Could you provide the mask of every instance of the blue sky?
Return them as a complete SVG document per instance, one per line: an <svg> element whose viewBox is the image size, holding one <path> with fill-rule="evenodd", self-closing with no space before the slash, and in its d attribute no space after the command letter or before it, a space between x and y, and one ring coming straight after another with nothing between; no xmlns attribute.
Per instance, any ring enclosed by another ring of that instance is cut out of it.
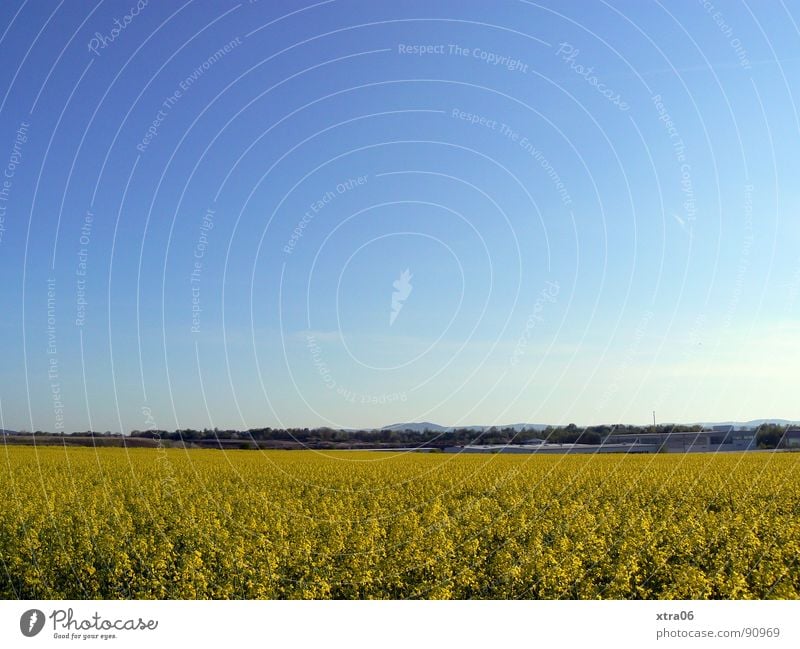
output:
<svg viewBox="0 0 800 649"><path fill-rule="evenodd" d="M448 424L648 422L655 408L659 420L681 422L797 416L796 382L800 273L799 166L800 5L793 1L766 7L738 2L355 2L120 2L5 2L0 8L1 98L0 109L0 259L2 316L0 395L3 427L32 430L132 430L150 427L375 426L422 419Z"/></svg>

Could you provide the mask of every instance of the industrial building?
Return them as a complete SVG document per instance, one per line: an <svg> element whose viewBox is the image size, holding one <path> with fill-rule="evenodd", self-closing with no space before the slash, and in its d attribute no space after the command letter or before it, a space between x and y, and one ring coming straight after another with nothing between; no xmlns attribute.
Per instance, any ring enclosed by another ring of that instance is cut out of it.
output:
<svg viewBox="0 0 800 649"><path fill-rule="evenodd" d="M659 450L663 452L699 452L722 451L737 451L750 450L756 448L756 431L752 429L737 429L731 425L721 425L697 432L676 432L621 434L613 434L606 437L605 444L627 444L655 446Z"/></svg>
<svg viewBox="0 0 800 649"><path fill-rule="evenodd" d="M745 428L739 429L731 425L718 425L705 430L694 432L674 432L609 434L600 445L582 444L554 444L543 441L534 441L524 444L454 446L443 449L446 453L576 454L605 453L650 453L667 452L671 453L743 451L757 449L756 430ZM786 448L800 448L800 427L786 431L781 447Z"/></svg>
<svg viewBox="0 0 800 649"><path fill-rule="evenodd" d="M800 428L788 428L785 433L782 439L781 448L791 448L795 449L800 448Z"/></svg>

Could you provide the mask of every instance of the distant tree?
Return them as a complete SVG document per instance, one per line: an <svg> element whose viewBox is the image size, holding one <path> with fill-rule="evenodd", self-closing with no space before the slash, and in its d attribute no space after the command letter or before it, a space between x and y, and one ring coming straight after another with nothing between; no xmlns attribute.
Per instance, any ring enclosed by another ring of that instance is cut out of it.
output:
<svg viewBox="0 0 800 649"><path fill-rule="evenodd" d="M759 448L774 449L779 447L783 439L786 428L782 426L774 424L762 424L758 429L756 436L756 444Z"/></svg>

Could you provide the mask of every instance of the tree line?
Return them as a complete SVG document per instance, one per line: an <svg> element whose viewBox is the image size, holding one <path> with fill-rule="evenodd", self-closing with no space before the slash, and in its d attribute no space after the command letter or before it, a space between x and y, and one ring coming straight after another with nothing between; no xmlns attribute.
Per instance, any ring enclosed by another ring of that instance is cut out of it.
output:
<svg viewBox="0 0 800 649"><path fill-rule="evenodd" d="M687 432L702 431L702 426L668 426L644 427L629 425L603 425L584 427L569 425L539 429L529 428L517 430L512 427L493 427L483 430L468 428L458 428L452 431L379 429L371 430L343 430L324 427L279 429L267 428L250 429L245 431L213 429L184 429L173 431L132 431L131 436L148 437L187 442L211 440L251 440L255 442L296 442L304 445L327 444L368 444L398 446L420 446L443 447L473 444L523 444L540 441L557 444L566 443L601 444L609 434L653 432Z"/></svg>
<svg viewBox="0 0 800 649"><path fill-rule="evenodd" d="M674 425L640 426L622 424L581 427L571 424L565 426L549 426L544 429L527 428L520 430L510 427L492 427L487 429L459 428L449 431L398 429L344 430L326 427L308 428L256 428L245 430L216 428L164 430L132 430L129 436L111 432L83 431L71 433L52 433L44 431L5 433L16 437L81 438L113 438L155 440L159 442L202 446L240 448L273 447L283 448L304 447L332 448L343 447L367 448L420 447L441 448L477 444L489 445L522 444L544 442L556 444L578 443L599 445L611 434L702 432L701 425ZM788 426L775 424L763 424L756 430L756 447L769 449L780 447Z"/></svg>

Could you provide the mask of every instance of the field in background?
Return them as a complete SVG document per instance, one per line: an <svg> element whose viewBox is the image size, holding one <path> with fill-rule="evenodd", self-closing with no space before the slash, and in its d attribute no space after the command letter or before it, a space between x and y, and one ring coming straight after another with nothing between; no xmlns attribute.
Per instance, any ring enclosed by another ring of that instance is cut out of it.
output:
<svg viewBox="0 0 800 649"><path fill-rule="evenodd" d="M800 454L726 454L626 456L466 456L409 453L280 451L266 452L145 449L15 447L0 448L0 598L799 598L800 590Z"/></svg>

